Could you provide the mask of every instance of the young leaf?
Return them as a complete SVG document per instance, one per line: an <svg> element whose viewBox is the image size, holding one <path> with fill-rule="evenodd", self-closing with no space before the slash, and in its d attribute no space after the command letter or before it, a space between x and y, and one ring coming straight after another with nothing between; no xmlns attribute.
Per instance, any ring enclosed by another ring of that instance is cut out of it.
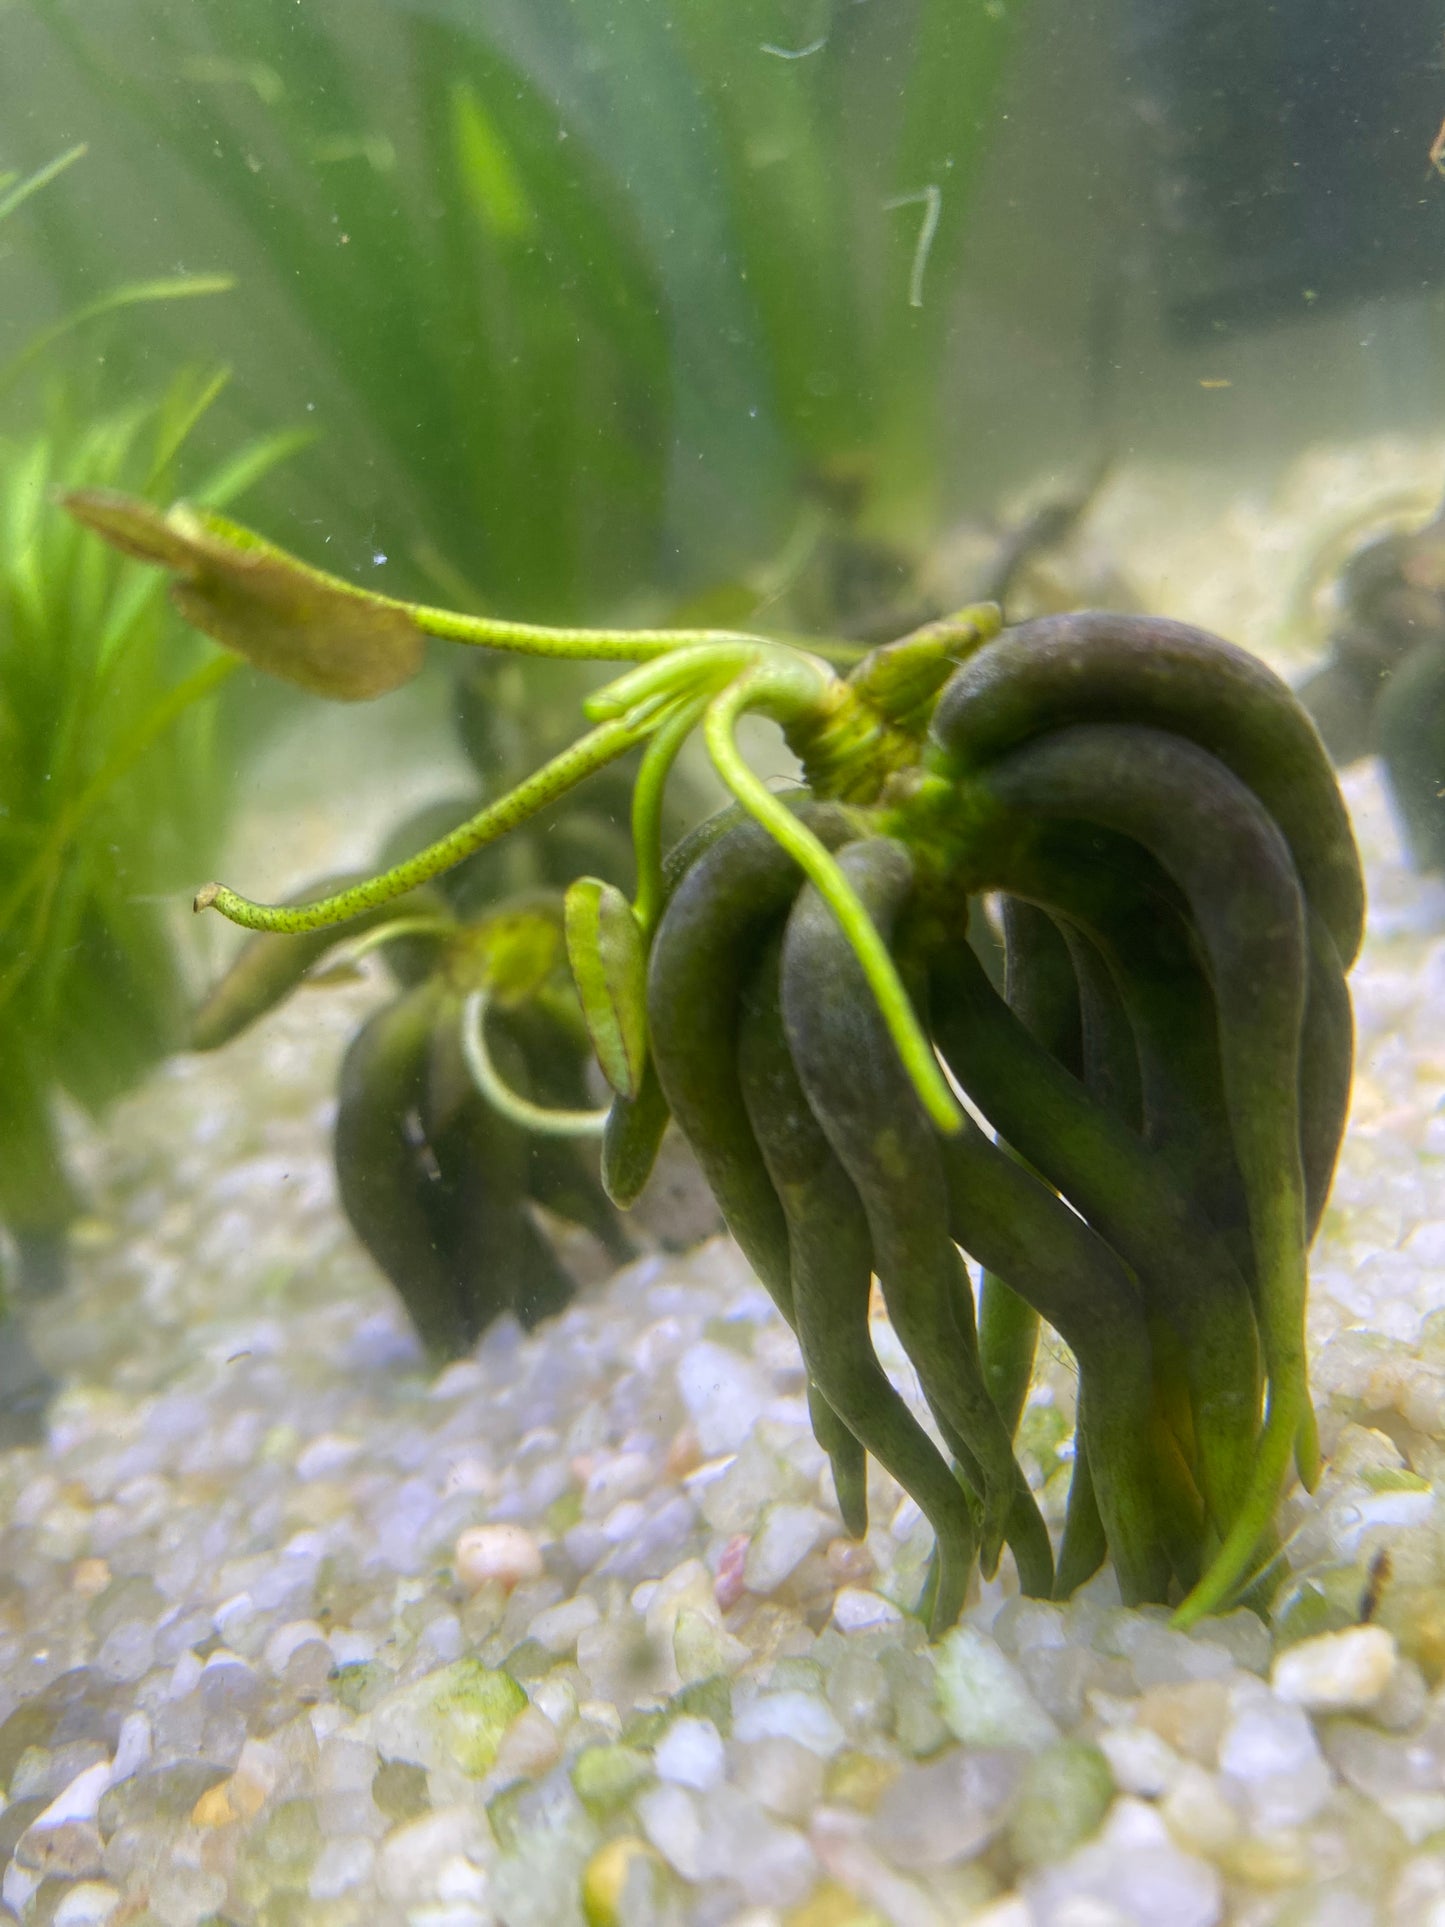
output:
<svg viewBox="0 0 1445 1927"><path fill-rule="evenodd" d="M578 878L568 889L565 900L565 927L568 956L586 1023L599 1064L613 1089L624 1099L635 1099L640 1091L646 1059L646 955L642 931L624 895L615 886L594 878Z"/></svg>

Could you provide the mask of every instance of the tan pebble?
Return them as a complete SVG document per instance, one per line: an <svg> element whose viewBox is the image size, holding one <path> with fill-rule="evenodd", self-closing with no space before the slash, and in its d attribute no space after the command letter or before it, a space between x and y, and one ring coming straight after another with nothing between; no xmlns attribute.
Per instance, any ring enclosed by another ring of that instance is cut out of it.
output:
<svg viewBox="0 0 1445 1927"><path fill-rule="evenodd" d="M74 1879L101 1874L104 1864L104 1851L99 1830L94 1821L71 1819L47 1826L33 1825L21 1837L13 1853L18 1866L52 1877Z"/></svg>
<svg viewBox="0 0 1445 1927"><path fill-rule="evenodd" d="M1240 1817L1210 1774L1194 1762L1186 1762L1180 1768L1159 1808L1160 1814L1173 1839L1184 1851L1213 1857L1229 1849L1241 1831Z"/></svg>
<svg viewBox="0 0 1445 1927"><path fill-rule="evenodd" d="M192 1826L203 1829L220 1828L234 1823L238 1816L230 1801L227 1782L223 1782L205 1791L196 1802L190 1815Z"/></svg>
<svg viewBox="0 0 1445 1927"><path fill-rule="evenodd" d="M828 1542L824 1554L827 1571L836 1586L865 1586L875 1573L875 1562L866 1544L845 1537L837 1537Z"/></svg>
<svg viewBox="0 0 1445 1927"><path fill-rule="evenodd" d="M1397 1587L1387 1595L1383 1616L1387 1617L1403 1653L1418 1665L1430 1686L1438 1685L1445 1676L1445 1596L1434 1586Z"/></svg>
<svg viewBox="0 0 1445 1927"><path fill-rule="evenodd" d="M553 1722L535 1707L526 1707L507 1726L493 1765L493 1771L499 1782L516 1778L537 1779L556 1765L562 1754L562 1738Z"/></svg>
<svg viewBox="0 0 1445 1927"><path fill-rule="evenodd" d="M691 1425L684 1425L672 1439L664 1459L663 1474L667 1480L675 1482L687 1478L702 1462L702 1453L697 1433Z"/></svg>
<svg viewBox="0 0 1445 1927"><path fill-rule="evenodd" d="M511 1523L470 1527L458 1536L454 1558L458 1580L470 1592L475 1592L493 1582L509 1592L520 1584L538 1579L543 1573L542 1554L535 1538L522 1527Z"/></svg>
<svg viewBox="0 0 1445 1927"><path fill-rule="evenodd" d="M588 1927L619 1927L623 1917L621 1910L633 1869L641 1863L660 1869L662 1864L656 1852L643 1840L634 1836L625 1836L611 1841L597 1851L588 1862L582 1877L582 1906Z"/></svg>
<svg viewBox="0 0 1445 1927"><path fill-rule="evenodd" d="M273 1780L264 1784L245 1771L243 1767L239 1767L227 1784L232 1806L240 1817L248 1820L254 1817L265 1804L272 1789Z"/></svg>
<svg viewBox="0 0 1445 1927"><path fill-rule="evenodd" d="M1147 1727L1181 1755L1211 1769L1217 1764L1219 1744L1229 1713L1228 1689L1220 1681L1201 1681L1150 1688L1142 1695L1132 1713L1137 1723Z"/></svg>
<svg viewBox="0 0 1445 1927"><path fill-rule="evenodd" d="M875 1808L888 1788L898 1776L901 1768L893 1762L855 1751L846 1751L831 1762L827 1770L825 1793L830 1803L870 1812Z"/></svg>
<svg viewBox="0 0 1445 1927"><path fill-rule="evenodd" d="M1239 1839L1220 1856L1221 1869L1230 1877L1251 1886L1277 1889L1303 1884L1314 1870L1311 1846L1304 1835L1289 1830L1263 1837Z"/></svg>
<svg viewBox="0 0 1445 1927"><path fill-rule="evenodd" d="M107 1561L100 1557L92 1556L78 1560L72 1571L71 1583L74 1591L84 1598L95 1598L111 1584L111 1570Z"/></svg>
<svg viewBox="0 0 1445 1927"><path fill-rule="evenodd" d="M1396 1668L1396 1646L1393 1636L1381 1626L1365 1625L1307 1639L1287 1648L1275 1661L1271 1677L1272 1690L1278 1699L1313 1710L1336 1711L1366 1708L1378 1700L1389 1684Z"/></svg>
<svg viewBox="0 0 1445 1927"><path fill-rule="evenodd" d="M268 1790L246 1773L238 1771L228 1779L209 1789L198 1800L192 1810L191 1820L194 1827L206 1829L222 1828L242 1819L252 1819L265 1803Z"/></svg>

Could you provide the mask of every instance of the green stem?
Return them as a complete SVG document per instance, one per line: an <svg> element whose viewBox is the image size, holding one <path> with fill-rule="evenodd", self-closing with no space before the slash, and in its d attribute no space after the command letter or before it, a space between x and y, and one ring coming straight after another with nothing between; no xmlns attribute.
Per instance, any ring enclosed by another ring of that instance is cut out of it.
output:
<svg viewBox="0 0 1445 1927"><path fill-rule="evenodd" d="M693 646L766 646L765 639L742 632L719 630L673 630L552 627L456 612L385 597L367 596L371 600L405 611L424 633L453 642L555 659L649 662Z"/></svg>
<svg viewBox="0 0 1445 1927"><path fill-rule="evenodd" d="M484 1098L503 1116L528 1131L542 1135L570 1137L602 1136L610 1110L577 1110L543 1107L522 1096L507 1085L491 1056L485 1040L485 1019L490 1000L485 990L471 991L462 1005L460 1032L461 1049L470 1075Z"/></svg>
<svg viewBox="0 0 1445 1927"><path fill-rule="evenodd" d="M704 720L704 735L714 768L737 800L802 869L832 913L859 962L904 1067L921 1103L938 1129L950 1136L960 1128L963 1117L885 944L861 901L826 848L746 765L733 734L738 718L748 709L778 710L799 707L796 673L782 687L774 680L775 666L771 662L735 680L709 704Z"/></svg>
<svg viewBox="0 0 1445 1927"><path fill-rule="evenodd" d="M572 788L629 750L650 731L648 725L621 718L594 729L503 797L424 850L379 875L315 903L297 906L259 904L215 882L204 886L195 899L196 911L215 907L230 920L249 929L295 934L338 924L400 896L440 874L517 827Z"/></svg>
<svg viewBox="0 0 1445 1927"><path fill-rule="evenodd" d="M680 707L671 718L658 729L643 756L632 796L632 830L637 876L634 914L645 936L649 936L661 913L663 890L662 855L662 815L666 782L680 751L705 712L709 698L704 697Z"/></svg>

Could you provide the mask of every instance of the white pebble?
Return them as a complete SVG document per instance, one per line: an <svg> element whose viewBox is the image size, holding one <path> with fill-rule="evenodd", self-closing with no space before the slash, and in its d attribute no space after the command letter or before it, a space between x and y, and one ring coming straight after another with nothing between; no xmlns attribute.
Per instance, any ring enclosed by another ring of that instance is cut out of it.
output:
<svg viewBox="0 0 1445 1927"><path fill-rule="evenodd" d="M680 1785L663 1783L642 1796L637 1805L638 1816L648 1840L684 1880L697 1880L702 1874L704 1834L697 1803L692 1794Z"/></svg>
<svg viewBox="0 0 1445 1927"><path fill-rule="evenodd" d="M370 1879L377 1850L372 1840L358 1836L340 1836L325 1841L311 1871L308 1884L309 1897L317 1901L333 1900Z"/></svg>
<svg viewBox="0 0 1445 1927"><path fill-rule="evenodd" d="M1160 1806L1160 1812L1172 1838L1181 1848L1213 1858L1225 1851L1239 1835L1241 1823L1239 1815L1209 1773L1193 1762L1181 1762L1173 1782Z"/></svg>
<svg viewBox="0 0 1445 1927"><path fill-rule="evenodd" d="M60 1901L53 1916L54 1927L101 1927L113 1917L123 1897L116 1887L105 1881L87 1881L72 1887Z"/></svg>
<svg viewBox="0 0 1445 1927"><path fill-rule="evenodd" d="M471 1527L461 1532L456 1543L454 1561L459 1582L469 1591L475 1592L488 1583L499 1583L508 1593L519 1584L540 1578L544 1569L541 1552L533 1535L520 1526L506 1523Z"/></svg>
<svg viewBox="0 0 1445 1927"><path fill-rule="evenodd" d="M937 1653L937 1685L939 1709L956 1738L971 1746L1020 1746L1036 1752L1059 1736L1055 1723L1035 1699L1019 1671L988 1636L972 1626L958 1625L946 1636Z"/></svg>
<svg viewBox="0 0 1445 1927"><path fill-rule="evenodd" d="M35 1830L42 1831L71 1822L92 1820L96 1817L101 1799L113 1781L114 1769L111 1762L104 1761L87 1768L74 1778L36 1818L32 1824Z"/></svg>
<svg viewBox="0 0 1445 1927"><path fill-rule="evenodd" d="M859 1588L845 1587L836 1594L833 1610L833 1622L842 1633L858 1633L896 1626L902 1623L903 1615L898 1607L878 1593Z"/></svg>
<svg viewBox="0 0 1445 1927"><path fill-rule="evenodd" d="M263 1655L265 1664L273 1674L280 1675L298 1649L309 1642L326 1643L326 1635L317 1621L308 1619L285 1622L268 1638Z"/></svg>
<svg viewBox="0 0 1445 1927"><path fill-rule="evenodd" d="M1096 1740L1107 1761L1116 1784L1121 1792L1149 1799L1157 1798L1168 1790L1177 1775L1181 1762L1174 1749L1147 1727L1125 1725L1104 1730Z"/></svg>
<svg viewBox="0 0 1445 1927"><path fill-rule="evenodd" d="M481 1864L490 1849L485 1818L467 1808L451 1807L436 1810L391 1831L379 1851L376 1870L378 1887L387 1898L414 1907L418 1901L437 1898L441 1871L458 1854Z"/></svg>
<svg viewBox="0 0 1445 1927"><path fill-rule="evenodd" d="M554 1654L563 1655L574 1650L580 1634L600 1619L600 1608L590 1595L580 1595L538 1613L529 1626L529 1635Z"/></svg>
<svg viewBox="0 0 1445 1927"><path fill-rule="evenodd" d="M700 1341L687 1349L677 1367L678 1387L704 1453L709 1457L741 1448L766 1409L770 1394L760 1374L750 1363L728 1347L709 1341Z"/></svg>
<svg viewBox="0 0 1445 1927"><path fill-rule="evenodd" d="M1252 1681L1249 1690L1236 1689L1234 1716L1221 1741L1219 1759L1220 1773L1237 1784L1254 1823L1263 1830L1301 1825L1314 1816L1329 1796L1332 1780L1308 1718L1300 1708L1280 1703Z"/></svg>
<svg viewBox="0 0 1445 1927"><path fill-rule="evenodd" d="M733 1733L740 1743L770 1737L788 1737L823 1758L834 1757L845 1745L845 1733L825 1701L800 1690L787 1690L764 1695L737 1711Z"/></svg>
<svg viewBox="0 0 1445 1927"><path fill-rule="evenodd" d="M144 1712L134 1711L126 1715L122 1721L112 1766L112 1782L119 1782L129 1777L149 1761L153 1748L153 1734L150 1720Z"/></svg>
<svg viewBox="0 0 1445 1927"><path fill-rule="evenodd" d="M1396 1646L1392 1635L1381 1626L1363 1625L1309 1639L1287 1648L1275 1661L1271 1677L1272 1690L1278 1699L1311 1709L1332 1711L1366 1708L1378 1700L1389 1686L1396 1666Z"/></svg>
<svg viewBox="0 0 1445 1927"><path fill-rule="evenodd" d="M831 1535L831 1523L822 1512L810 1505L776 1504L768 1508L748 1548L744 1569L744 1583L748 1591L764 1597L774 1592L815 1548Z"/></svg>
<svg viewBox="0 0 1445 1927"><path fill-rule="evenodd" d="M358 1456L363 1447L360 1440L331 1433L323 1433L312 1440L297 1457L295 1469L298 1477L304 1481L330 1477L343 1470Z"/></svg>
<svg viewBox="0 0 1445 1927"><path fill-rule="evenodd" d="M663 1780L706 1792L716 1787L724 1777L725 1761L723 1742L714 1723L704 1718L682 1717L673 1722L655 1748L654 1759L658 1775Z"/></svg>
<svg viewBox="0 0 1445 1927"><path fill-rule="evenodd" d="M1054 1927L1114 1927L1114 1923L1149 1923L1149 1927L1213 1927L1223 1914L1223 1897L1219 1875L1207 1862L1178 1850L1153 1807L1127 1797L1117 1801L1098 1837L1029 1883L1028 1895L1037 1919Z"/></svg>

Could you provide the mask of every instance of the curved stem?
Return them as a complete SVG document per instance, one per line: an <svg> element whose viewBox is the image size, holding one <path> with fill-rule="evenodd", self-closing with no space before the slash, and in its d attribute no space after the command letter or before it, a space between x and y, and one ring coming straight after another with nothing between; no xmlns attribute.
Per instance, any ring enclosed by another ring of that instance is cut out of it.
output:
<svg viewBox="0 0 1445 1927"><path fill-rule="evenodd" d="M756 640L689 645L668 653L663 659L647 661L587 696L582 708L587 720L598 723L628 715L635 717L653 714L659 704L671 698L710 694L763 659L800 657L802 653Z"/></svg>
<svg viewBox="0 0 1445 1927"><path fill-rule="evenodd" d="M649 936L661 913L663 888L662 861L662 814L666 781L686 740L704 714L709 698L703 697L679 707L672 717L660 726L645 751L632 793L632 832L637 874L634 914L645 936Z"/></svg>
<svg viewBox="0 0 1445 1927"><path fill-rule="evenodd" d="M739 716L748 709L773 707L780 692L768 687L766 672L741 676L710 703L704 718L704 734L712 762L731 793L802 869L832 913L859 962L904 1067L921 1103L938 1129L951 1136L961 1127L962 1113L919 1021L885 943L841 869L819 840L779 800L744 762L733 733Z"/></svg>
<svg viewBox="0 0 1445 1927"><path fill-rule="evenodd" d="M485 1099L502 1115L532 1133L568 1137L601 1136L610 1110L568 1110L540 1106L513 1090L504 1080L490 1055L485 1038L485 1017L491 1001L486 990L471 991L462 1005L460 1028L461 1052L474 1083Z"/></svg>
<svg viewBox="0 0 1445 1927"><path fill-rule="evenodd" d="M196 895L196 911L214 907L230 920L249 929L293 934L335 925L392 900L449 869L479 849L501 838L573 787L625 753L650 732L650 725L621 719L591 731L517 787L423 851L375 877L317 902L300 906L266 905L254 902L217 883L208 884Z"/></svg>

